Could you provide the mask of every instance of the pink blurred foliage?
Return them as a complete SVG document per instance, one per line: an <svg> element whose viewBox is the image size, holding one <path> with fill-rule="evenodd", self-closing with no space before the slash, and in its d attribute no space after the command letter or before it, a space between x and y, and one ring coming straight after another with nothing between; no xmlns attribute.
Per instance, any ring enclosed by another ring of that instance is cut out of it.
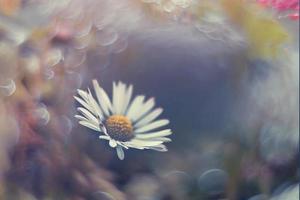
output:
<svg viewBox="0 0 300 200"><path fill-rule="evenodd" d="M287 16L288 17L292 20L299 20L299 0L257 0L260 4L267 7L271 7L275 9L280 12L291 11Z"/></svg>

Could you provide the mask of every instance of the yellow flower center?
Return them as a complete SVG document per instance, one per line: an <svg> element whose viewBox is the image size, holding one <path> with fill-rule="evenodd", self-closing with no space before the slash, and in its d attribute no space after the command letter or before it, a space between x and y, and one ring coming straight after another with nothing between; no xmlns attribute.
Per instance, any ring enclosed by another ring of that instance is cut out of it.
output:
<svg viewBox="0 0 300 200"><path fill-rule="evenodd" d="M108 135L112 138L119 141L128 141L134 137L132 124L130 120L126 117L121 115L112 115L107 119L105 123Z"/></svg>

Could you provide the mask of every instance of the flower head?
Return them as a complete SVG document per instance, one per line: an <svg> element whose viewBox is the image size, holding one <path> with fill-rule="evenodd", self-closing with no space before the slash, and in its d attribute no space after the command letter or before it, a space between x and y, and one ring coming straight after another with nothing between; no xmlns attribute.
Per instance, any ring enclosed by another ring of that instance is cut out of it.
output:
<svg viewBox="0 0 300 200"><path fill-rule="evenodd" d="M156 130L168 124L169 120L165 119L155 120L163 112L163 108L154 108L155 104L154 98L151 98L145 101L145 95L139 95L131 100L133 89L132 85L127 86L127 85L121 82L113 83L113 89L112 100L111 102L106 92L101 88L96 80L93 80L93 85L97 100L93 96L89 89L88 91L78 90L78 96L73 97L82 105L77 110L82 114L74 116L79 120L79 124L102 133L99 138L109 141L109 145L113 148L116 148L119 159L124 160L124 153L123 148L127 149L132 148L141 149L151 149L159 151L167 151L166 146L162 143L172 141L167 136L172 135L171 129Z"/></svg>

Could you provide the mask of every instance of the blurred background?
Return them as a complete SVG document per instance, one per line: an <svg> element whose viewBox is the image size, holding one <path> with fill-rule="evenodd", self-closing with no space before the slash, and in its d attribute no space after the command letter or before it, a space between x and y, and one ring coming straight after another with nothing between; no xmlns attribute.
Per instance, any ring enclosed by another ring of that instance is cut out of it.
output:
<svg viewBox="0 0 300 200"><path fill-rule="evenodd" d="M299 0L78 0L0 0L0 199L7 200L203 200L299 200L299 12ZM118 80L134 85L134 95L144 94L148 97L155 97L157 105L164 108L163 117L170 119L171 136L172 142L167 144L169 151L164 153L148 150L127 150L125 160L121 161L105 141L98 139L99 133L80 126L75 118L77 104L73 97L78 89L92 88L92 79L96 79L111 96L112 82Z"/></svg>

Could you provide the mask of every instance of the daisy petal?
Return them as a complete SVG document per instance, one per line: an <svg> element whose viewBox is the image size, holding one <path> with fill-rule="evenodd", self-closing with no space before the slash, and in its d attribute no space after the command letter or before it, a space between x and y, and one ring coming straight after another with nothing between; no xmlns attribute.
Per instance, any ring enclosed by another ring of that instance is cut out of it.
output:
<svg viewBox="0 0 300 200"><path fill-rule="evenodd" d="M121 93L120 95L121 91L120 93L121 86L120 88L119 85L120 84L113 82L113 90L112 103L114 110L114 114L119 114L119 106L121 99L120 100Z"/></svg>
<svg viewBox="0 0 300 200"><path fill-rule="evenodd" d="M142 105L143 105L143 102L145 98L145 96L139 95L140 96L136 96L134 100L132 102L127 112L126 116L134 122Z"/></svg>
<svg viewBox="0 0 300 200"><path fill-rule="evenodd" d="M155 132L147 133L140 134L136 134L136 138L141 139L146 139L160 137L164 137L172 134L172 133L171 129L166 129L164 130Z"/></svg>
<svg viewBox="0 0 300 200"><path fill-rule="evenodd" d="M88 94L89 102L93 109L93 113L101 119L103 119L103 115L99 105L98 104L92 95L90 91L91 90L88 90Z"/></svg>
<svg viewBox="0 0 300 200"><path fill-rule="evenodd" d="M87 92L79 89L77 91L80 96L81 96L83 100L88 101L88 96Z"/></svg>
<svg viewBox="0 0 300 200"><path fill-rule="evenodd" d="M120 145L120 146L126 148L124 149L129 149L129 147L124 144L122 143L124 142L118 141L117 140L117 144Z"/></svg>
<svg viewBox="0 0 300 200"><path fill-rule="evenodd" d="M124 152L121 146L118 145L116 148L118 157L120 160L124 160Z"/></svg>
<svg viewBox="0 0 300 200"><path fill-rule="evenodd" d="M109 136L105 135L101 135L100 134L99 139L110 140L111 138Z"/></svg>
<svg viewBox="0 0 300 200"><path fill-rule="evenodd" d="M165 119L161 119L163 120L158 120L153 122L149 124L139 128L136 130L134 131L137 133L141 133L145 132L161 127L166 125L169 124L169 120Z"/></svg>
<svg viewBox="0 0 300 200"><path fill-rule="evenodd" d="M125 110L125 105L124 105L127 98L126 94L127 90L127 89L125 84L121 82L119 82L119 104L118 113L115 114L123 114L123 110Z"/></svg>
<svg viewBox="0 0 300 200"><path fill-rule="evenodd" d="M91 121L95 124L98 124L99 122L97 118L87 110L81 107L77 108L87 119Z"/></svg>
<svg viewBox="0 0 300 200"><path fill-rule="evenodd" d="M169 138L165 137L157 137L155 138L145 139L141 139L139 140L148 141L157 141L165 142L169 142L173 141Z"/></svg>
<svg viewBox="0 0 300 200"><path fill-rule="evenodd" d="M137 147L135 146L140 147L144 147L155 146L163 143L163 141L149 141L137 139L133 139L130 141L125 143L127 143L131 145Z"/></svg>
<svg viewBox="0 0 300 200"><path fill-rule="evenodd" d="M104 124L101 122L100 124L99 122L99 127L102 132L106 135L108 135L107 132L107 130Z"/></svg>
<svg viewBox="0 0 300 200"><path fill-rule="evenodd" d="M162 145L153 146L148 148L150 149L162 152L164 152L168 151L165 145L161 144Z"/></svg>
<svg viewBox="0 0 300 200"><path fill-rule="evenodd" d="M123 84L121 83L117 83L113 82L113 102L114 114L120 114L123 98L123 95L124 91L122 91L126 88L123 88Z"/></svg>
<svg viewBox="0 0 300 200"><path fill-rule="evenodd" d="M97 81L98 80L93 80L93 84L96 95L99 103L102 109L102 110L106 116L109 116L109 112L112 108L112 106L109 98L107 94L99 85Z"/></svg>
<svg viewBox="0 0 300 200"><path fill-rule="evenodd" d="M169 142L173 141L169 138L165 137L156 137L158 138L147 139L145 140L158 141Z"/></svg>
<svg viewBox="0 0 300 200"><path fill-rule="evenodd" d="M75 115L75 118L79 119L80 121L84 121L89 123L93 125L95 127L99 127L101 131L101 126L100 128L98 123L99 122L97 122L90 120L89 120L84 117L80 115Z"/></svg>
<svg viewBox="0 0 300 200"><path fill-rule="evenodd" d="M126 91L125 96L124 102L122 107L121 114L125 114L126 111L128 107L132 94L133 90L133 86L131 84Z"/></svg>
<svg viewBox="0 0 300 200"><path fill-rule="evenodd" d="M154 120L162 113L163 109L162 108L158 108L154 110L139 121L133 126L136 128L138 128L148 123L153 121Z"/></svg>
<svg viewBox="0 0 300 200"><path fill-rule="evenodd" d="M146 103L142 105L139 111L136 115L133 120L135 121L139 119L145 114L148 112L154 107L155 103L154 98L150 98Z"/></svg>
<svg viewBox="0 0 300 200"><path fill-rule="evenodd" d="M100 131L99 127L98 127L93 124L86 121L79 121L79 125L80 124L87 127L96 131Z"/></svg>
<svg viewBox="0 0 300 200"><path fill-rule="evenodd" d="M87 121L89 120L84 117L80 115L75 115L75 119L76 118L82 121Z"/></svg>
<svg viewBox="0 0 300 200"><path fill-rule="evenodd" d="M109 141L109 145L113 148L115 148L117 145L116 141L112 139Z"/></svg>
<svg viewBox="0 0 300 200"><path fill-rule="evenodd" d="M87 103L80 98L76 96L74 96L75 100L81 104L83 106L85 107L83 108L89 109L87 110L93 111L92 107Z"/></svg>
<svg viewBox="0 0 300 200"><path fill-rule="evenodd" d="M142 150L146 148L147 150L147 147L142 146L138 146L128 143L125 145L128 147L137 149Z"/></svg>

